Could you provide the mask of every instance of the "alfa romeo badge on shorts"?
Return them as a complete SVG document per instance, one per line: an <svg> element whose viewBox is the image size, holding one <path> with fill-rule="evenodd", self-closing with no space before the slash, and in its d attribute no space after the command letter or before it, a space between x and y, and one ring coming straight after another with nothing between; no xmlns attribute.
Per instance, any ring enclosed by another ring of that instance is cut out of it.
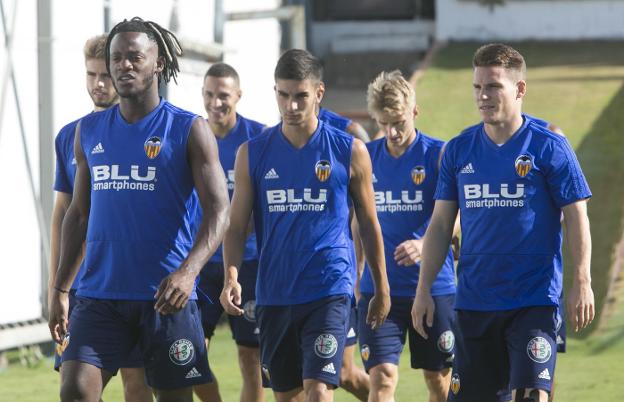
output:
<svg viewBox="0 0 624 402"><path fill-rule="evenodd" d="M179 339L174 342L171 346L169 350L169 355L170 359L174 364L179 365L186 365L191 361L194 356L194 348L192 342L186 339Z"/></svg>
<svg viewBox="0 0 624 402"><path fill-rule="evenodd" d="M547 362L550 358L552 354L552 349L550 344L546 338L540 337L534 337L528 342L527 347L527 353L530 359L538 363L543 363Z"/></svg>
<svg viewBox="0 0 624 402"><path fill-rule="evenodd" d="M316 338L314 346L314 350L316 355L320 357L325 359L333 357L337 353L338 344L336 338L331 334L321 334Z"/></svg>

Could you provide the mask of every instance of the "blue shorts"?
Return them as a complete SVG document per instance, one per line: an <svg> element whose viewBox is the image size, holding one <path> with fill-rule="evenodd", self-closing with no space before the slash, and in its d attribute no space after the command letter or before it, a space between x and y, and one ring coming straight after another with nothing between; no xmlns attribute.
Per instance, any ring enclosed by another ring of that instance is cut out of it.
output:
<svg viewBox="0 0 624 402"><path fill-rule="evenodd" d="M347 331L346 346L352 346L357 344L358 338L358 317L357 308L354 300L352 300L349 318L349 326Z"/></svg>
<svg viewBox="0 0 624 402"><path fill-rule="evenodd" d="M363 294L358 304L359 322L360 350L364 366L367 372L373 367L384 363L399 364L399 359L406 341L406 334L409 339L409 344L412 368L416 369L420 368L432 371L438 371L452 366L454 353L456 325L454 306L455 294L435 296L434 301L436 305L433 328L425 327L429 336L427 340L418 335L412 325L411 310L414 299L409 297L392 297L389 315L383 325L375 330L365 323L365 316L372 295Z"/></svg>
<svg viewBox="0 0 624 402"><path fill-rule="evenodd" d="M143 368L143 359L139 348L135 347L129 355L123 357L120 368ZM56 345L55 352L55 356L54 369L58 372L63 360L62 354L69 340L69 336L66 336L64 342L60 345ZM72 289L69 294L69 310L68 315L71 321L71 315L76 302L75 289Z"/></svg>
<svg viewBox="0 0 624 402"><path fill-rule="evenodd" d="M213 381L208 364L203 332L200 321L200 315L195 301L191 301L180 311L174 314L162 315L154 311L154 301L109 300L77 297L69 326L69 341L63 355L63 361L78 360L90 364L107 371L114 375L121 366L125 356L138 347L144 364L148 386L158 389L177 389Z"/></svg>
<svg viewBox="0 0 624 402"><path fill-rule="evenodd" d="M257 348L259 344L258 337L259 330L256 322L255 301L255 292L258 270L258 260L244 261L239 271L238 280L242 288L242 305L245 312L243 316L234 316L228 315L229 324L232 332L232 337L238 345ZM210 338L214 335L214 331L224 311L219 299L223 287L224 277L223 263L208 263L201 272L198 287L198 306L201 312L202 324L206 338Z"/></svg>
<svg viewBox="0 0 624 402"><path fill-rule="evenodd" d="M304 379L314 379L338 387L346 338L348 321L351 305L350 297L345 294L323 298L309 303L287 306L258 306L257 313L260 329L260 348L263 378L270 381L272 389L277 392L286 392L302 386Z"/></svg>
<svg viewBox="0 0 624 402"><path fill-rule="evenodd" d="M457 311L459 328L457 335L456 352L448 401L493 402L511 400L510 389L536 388L550 392L555 367L556 357L556 336L557 308L553 306L536 306L504 311L486 312L461 310Z"/></svg>

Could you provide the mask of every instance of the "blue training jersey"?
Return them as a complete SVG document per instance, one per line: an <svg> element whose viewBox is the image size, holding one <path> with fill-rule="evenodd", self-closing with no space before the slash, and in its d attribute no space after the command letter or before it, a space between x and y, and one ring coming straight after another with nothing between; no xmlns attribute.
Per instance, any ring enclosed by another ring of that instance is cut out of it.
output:
<svg viewBox="0 0 624 402"><path fill-rule="evenodd" d="M388 151L385 138L367 143L373 167L373 185L375 192L375 201L377 213L383 235L386 269L392 297L414 297L419 275L420 263L410 266L399 266L394 258L395 249L406 240L423 238L432 215L434 203L433 198L437 182L439 157L444 142L427 136L418 131L415 139L401 156L395 159ZM444 264L432 286L432 295L437 296L455 293L455 277L452 250L449 248ZM367 264L361 280L361 292L371 294L375 292L369 266Z"/></svg>
<svg viewBox="0 0 624 402"><path fill-rule="evenodd" d="M62 128L57 135L55 139L56 167L55 175L54 190L72 195L73 194L74 182L76 171L76 160L74 154L74 141L76 126L80 120L75 120ZM70 288L76 290L78 284L84 273L84 264L81 264L80 268Z"/></svg>
<svg viewBox="0 0 624 402"><path fill-rule="evenodd" d="M330 110L321 107L319 110L318 119L339 130L346 132L347 127L352 123L352 120L342 116Z"/></svg>
<svg viewBox="0 0 624 402"><path fill-rule="evenodd" d="M457 309L491 311L543 305L558 305L562 287L562 259L561 250L562 238L560 218L561 208L571 203L591 197L591 193L573 150L564 137L553 133L531 119L523 116L524 123L504 145L498 146L487 137L483 123L470 127L448 143L443 158L435 199L457 201L461 212L462 243L458 271L458 285L456 303Z"/></svg>
<svg viewBox="0 0 624 402"><path fill-rule="evenodd" d="M118 106L83 117L80 128L81 144L91 175L91 201L85 261L86 271L80 283L77 294L81 296L108 299L152 300L162 279L178 268L189 252L193 243L193 226L198 203L194 191L193 177L187 158L187 143L191 127L196 115L178 108L161 99L159 105L145 117L133 124L127 123L121 115ZM194 289L190 298L195 299L196 294Z"/></svg>
<svg viewBox="0 0 624 402"><path fill-rule="evenodd" d="M237 120L235 125L224 138L217 138L218 149L220 161L226 177L229 196L231 201L234 189L234 167L236 154L240 145L252 138L261 133L264 128L263 124L243 117L237 114ZM245 261L258 259L257 253L256 240L255 233L251 233L247 240L243 257ZM222 244L215 252L209 262L223 262ZM198 222L201 222L201 212L198 215Z"/></svg>
<svg viewBox="0 0 624 402"><path fill-rule="evenodd" d="M259 262L256 298L258 305L287 305L305 303L333 295L346 294L351 295L353 291L354 273L352 250L352 241L349 224L349 198L348 191L353 138L319 121L318 127L303 148L297 149L291 145L281 131L281 124L271 128L248 142L249 162L249 173L254 192L254 204L253 211L259 250Z"/></svg>

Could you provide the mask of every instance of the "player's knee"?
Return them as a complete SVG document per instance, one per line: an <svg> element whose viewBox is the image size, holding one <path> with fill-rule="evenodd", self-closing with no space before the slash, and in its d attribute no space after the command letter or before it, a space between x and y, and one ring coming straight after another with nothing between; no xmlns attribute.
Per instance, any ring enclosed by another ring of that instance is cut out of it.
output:
<svg viewBox="0 0 624 402"><path fill-rule="evenodd" d="M256 375L259 373L260 363L259 349L245 346L238 345L238 354L239 364L244 375L246 373Z"/></svg>
<svg viewBox="0 0 624 402"><path fill-rule="evenodd" d="M191 387L182 388L171 390L154 390L156 397L156 402L193 402L193 395Z"/></svg>
<svg viewBox="0 0 624 402"><path fill-rule="evenodd" d="M396 366L388 364L381 364L374 367L370 371L370 378L371 384L375 389L380 390L393 390L396 384L397 380L397 370Z"/></svg>
<svg viewBox="0 0 624 402"><path fill-rule="evenodd" d="M517 389L516 392L516 396L514 402L540 402L540 390L538 389L534 389L530 390L529 395L525 396L526 392L525 389Z"/></svg>
<svg viewBox="0 0 624 402"><path fill-rule="evenodd" d="M60 390L60 400L63 402L67 402L81 400L93 400L92 395L90 395L90 390L88 386L83 382L79 381L69 381L63 381Z"/></svg>
<svg viewBox="0 0 624 402"><path fill-rule="evenodd" d="M305 400L308 401L313 401L317 402L330 401L332 400L333 391L333 387L323 382L315 380L304 380Z"/></svg>
<svg viewBox="0 0 624 402"><path fill-rule="evenodd" d="M443 390L448 387L447 384L450 370L448 368L439 371L423 370L425 382L429 390Z"/></svg>

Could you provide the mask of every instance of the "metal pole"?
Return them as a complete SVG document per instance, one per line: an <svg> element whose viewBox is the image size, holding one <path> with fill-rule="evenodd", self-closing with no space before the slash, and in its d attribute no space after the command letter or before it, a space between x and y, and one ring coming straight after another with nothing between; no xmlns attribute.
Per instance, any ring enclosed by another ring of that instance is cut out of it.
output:
<svg viewBox="0 0 624 402"><path fill-rule="evenodd" d="M111 28L111 0L103 0L103 8L104 28L104 32L110 32Z"/></svg>
<svg viewBox="0 0 624 402"><path fill-rule="evenodd" d="M2 79L2 83L0 91L0 126L1 128L4 115L4 108L5 108L8 83L13 70L12 51L13 40L12 31L14 30L17 8L17 2L14 3L13 12L11 20L11 34L5 37L5 47L6 53L4 69L4 73ZM0 10L4 15L4 7L3 0L0 0ZM7 26L4 31L10 31ZM7 22L3 21L3 26ZM0 137L2 133L0 129Z"/></svg>
<svg viewBox="0 0 624 402"><path fill-rule="evenodd" d="M48 267L50 253L49 248L49 231L53 201L54 143L53 120L53 68L52 45L52 6L53 0L37 0L38 58L39 130L39 200L36 195L31 172L30 176L32 192L39 223L42 246L41 278L42 316L47 318L47 285L49 272ZM30 171L30 163L25 141L25 131L23 127L21 111L15 83L13 84L15 98L22 135L27 165Z"/></svg>

